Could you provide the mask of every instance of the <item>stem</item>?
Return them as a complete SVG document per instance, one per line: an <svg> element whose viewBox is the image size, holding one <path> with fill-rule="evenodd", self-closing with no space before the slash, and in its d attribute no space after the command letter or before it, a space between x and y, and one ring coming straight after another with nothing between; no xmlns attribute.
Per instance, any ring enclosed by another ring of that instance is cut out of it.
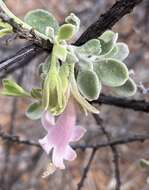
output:
<svg viewBox="0 0 149 190"><path fill-rule="evenodd" d="M33 29L32 26L31 26L24 22L12 13L7 7L3 1L4 0L0 0L0 5L1 9L5 12L8 17L14 20L17 24L21 25L24 29L31 30ZM41 33L36 30L34 30L34 33L38 36L46 40L48 40L48 37L45 35Z"/></svg>

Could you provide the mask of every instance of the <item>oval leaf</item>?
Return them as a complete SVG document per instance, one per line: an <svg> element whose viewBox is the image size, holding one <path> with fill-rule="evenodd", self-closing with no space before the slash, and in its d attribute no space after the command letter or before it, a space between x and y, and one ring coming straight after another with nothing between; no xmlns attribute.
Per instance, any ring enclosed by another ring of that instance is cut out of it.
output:
<svg viewBox="0 0 149 190"><path fill-rule="evenodd" d="M97 74L102 83L105 85L114 87L123 85L127 80L129 76L128 71L128 70L125 64L114 59L105 59L103 60L98 60L98 62L95 62L94 65L94 70Z"/></svg>
<svg viewBox="0 0 149 190"><path fill-rule="evenodd" d="M88 58L92 56L96 56L100 55L101 51L101 46L100 41L96 39L91 39L93 40L90 40L83 45L81 46L76 48L77 55L79 53L81 55L88 57Z"/></svg>
<svg viewBox="0 0 149 190"><path fill-rule="evenodd" d="M80 71L77 77L77 84L80 91L83 96L87 99L91 101L92 100L94 100L98 98L101 90L101 84L95 72L93 71L87 70L84 70Z"/></svg>
<svg viewBox="0 0 149 190"><path fill-rule="evenodd" d="M65 24L60 27L57 36L58 34L58 40L68 40L72 38L75 32L75 26L71 24Z"/></svg>
<svg viewBox="0 0 149 190"><path fill-rule="evenodd" d="M38 31L43 34L46 34L46 29L48 26L53 28L54 30L55 35L58 30L59 26L59 24L58 23L52 14L47 11L41 9L37 9L32 11L31 11L27 13L24 19L27 24L28 24Z"/></svg>
<svg viewBox="0 0 149 190"><path fill-rule="evenodd" d="M113 92L117 94L118 96L122 96L127 97L132 96L136 93L137 89L137 87L134 81L130 78L129 78L124 85L123 85L119 87L112 88Z"/></svg>
<svg viewBox="0 0 149 190"><path fill-rule="evenodd" d="M118 51L114 54L112 54L114 55L110 57L121 61L122 61L126 59L128 57L129 53L129 49L127 45L128 44L122 43L118 43L116 44L117 50Z"/></svg>
<svg viewBox="0 0 149 190"><path fill-rule="evenodd" d="M105 32L98 38L100 40L101 46L102 51L101 54L104 55L111 51L115 44L118 38L118 33L113 33L115 32L109 30Z"/></svg>
<svg viewBox="0 0 149 190"><path fill-rule="evenodd" d="M41 104L37 102L35 103L34 103L30 105L29 106L26 112L26 116L30 119L35 120L40 119L43 111L42 108Z"/></svg>

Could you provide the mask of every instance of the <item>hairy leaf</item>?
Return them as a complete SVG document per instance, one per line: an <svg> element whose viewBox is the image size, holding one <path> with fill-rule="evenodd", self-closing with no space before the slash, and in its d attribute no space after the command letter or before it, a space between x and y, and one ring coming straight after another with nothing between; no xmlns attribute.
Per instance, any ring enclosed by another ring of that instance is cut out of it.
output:
<svg viewBox="0 0 149 190"><path fill-rule="evenodd" d="M113 92L120 96L122 96L127 97L132 96L136 93L137 89L137 87L134 81L130 78L126 81L126 83L121 86L113 88L112 87Z"/></svg>
<svg viewBox="0 0 149 190"><path fill-rule="evenodd" d="M40 119L43 112L42 108L41 103L37 102L35 103L34 103L30 105L29 106L26 112L26 116L31 119L34 120Z"/></svg>
<svg viewBox="0 0 149 190"><path fill-rule="evenodd" d="M94 69L102 83L105 85L114 87L123 85L127 80L129 76L128 71L128 70L125 64L114 59L106 59L102 60L98 60L98 62L95 62L94 65Z"/></svg>
<svg viewBox="0 0 149 190"><path fill-rule="evenodd" d="M79 72L77 78L77 83L79 90L83 96L87 99L91 101L92 100L94 100L98 98L101 90L101 83L100 83L98 78L95 72L93 71L87 70L83 70Z"/></svg>
<svg viewBox="0 0 149 190"><path fill-rule="evenodd" d="M70 15L65 18L65 22L68 23L69 23L75 26L77 32L79 30L80 24L80 19L73 13L70 14Z"/></svg>
<svg viewBox="0 0 149 190"><path fill-rule="evenodd" d="M96 56L100 55L101 51L101 46L100 41L96 39L91 39L93 40L90 40L80 47L77 47L76 50L77 54L80 54L80 56L85 56L86 58L90 58L92 56Z"/></svg>
<svg viewBox="0 0 149 190"><path fill-rule="evenodd" d="M104 55L111 51L115 44L118 38L118 34L113 32L113 31L108 30L102 34L98 39L100 40L101 46L102 51L101 54Z"/></svg>
<svg viewBox="0 0 149 190"><path fill-rule="evenodd" d="M58 34L58 40L68 40L72 38L75 32L75 26L71 24L65 24L60 27L57 36Z"/></svg>
<svg viewBox="0 0 149 190"><path fill-rule="evenodd" d="M118 51L114 54L112 54L114 55L110 57L121 61L122 61L126 59L128 57L129 53L129 49L127 45L128 44L122 43L118 43L116 44L117 50Z"/></svg>
<svg viewBox="0 0 149 190"><path fill-rule="evenodd" d="M27 13L24 19L27 24L28 24L38 31L43 34L46 34L46 29L48 26L53 28L54 29L54 33L56 34L58 30L59 26L58 22L56 20L52 14L47 11L41 9L38 9L31 11Z"/></svg>

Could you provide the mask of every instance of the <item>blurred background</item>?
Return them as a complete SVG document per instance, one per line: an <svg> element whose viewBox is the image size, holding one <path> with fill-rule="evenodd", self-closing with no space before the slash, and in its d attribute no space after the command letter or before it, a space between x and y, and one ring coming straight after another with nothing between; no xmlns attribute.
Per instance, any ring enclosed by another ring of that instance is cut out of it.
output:
<svg viewBox="0 0 149 190"><path fill-rule="evenodd" d="M45 179L41 178L42 172L46 169L49 159L42 150L35 147L8 143L3 142L0 138L0 190L77 190L77 186L83 173L83 169L88 161L91 152L88 148L86 151L77 151L78 157L74 162L67 163L67 169L63 171L57 171L52 175ZM134 70L134 78L137 83L142 82L144 86L149 87L149 1L145 0L137 7L132 14L123 18L114 26L113 30L119 33L119 40L128 43L130 50L130 54L127 60L125 61L129 68ZM72 11L81 19L81 29L77 37L93 22L102 14L112 6L115 0L20 0L6 0L8 7L18 16L23 19L24 15L30 10L38 8L42 8L51 12L62 23L65 17ZM26 118L24 114L29 101L25 99L20 99L4 97L0 97L0 127L2 131L19 136L23 139L28 139L38 141L38 139L44 136L45 132L42 127L40 121L32 121ZM119 146L117 147L120 159L120 169L122 186L122 190L149 190L149 185L148 179L149 175L149 169L144 169L140 167L139 160L142 158L149 159L149 142L142 143L136 143ZM112 138L121 137L136 133L139 134L149 132L149 118L147 114L130 110L126 110L110 106L100 105L101 114L100 115L104 122L105 127L110 134ZM115 190L115 185L111 151L108 147L98 150L94 159L82 190ZM44 59L46 55L42 54L30 62L29 65L16 72L11 76L24 86L24 88L29 89L33 86L38 86L39 79L37 75L38 70L38 66ZM96 143L101 142L104 138L101 129L96 123L92 115L85 117L81 112L78 116L78 124L83 126L89 130L83 139L78 143ZM12 41L0 40L0 58L1 60L13 54L29 43L24 40L17 39ZM149 100L149 96L138 92L134 98ZM109 94L108 90L104 90L105 93Z"/></svg>

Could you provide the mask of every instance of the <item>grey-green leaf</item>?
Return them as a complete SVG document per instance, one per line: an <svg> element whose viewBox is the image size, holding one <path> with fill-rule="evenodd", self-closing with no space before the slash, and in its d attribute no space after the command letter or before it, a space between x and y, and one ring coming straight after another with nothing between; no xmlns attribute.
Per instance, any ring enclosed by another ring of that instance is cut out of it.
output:
<svg viewBox="0 0 149 190"><path fill-rule="evenodd" d="M80 24L80 19L73 13L70 14L70 15L65 18L65 22L68 23L73 24L75 27L77 32L79 30Z"/></svg>
<svg viewBox="0 0 149 190"><path fill-rule="evenodd" d="M116 44L117 50L118 51L114 54L112 54L114 55L110 57L121 61L122 61L126 59L128 57L129 53L129 49L127 45L128 44L122 43L118 43Z"/></svg>
<svg viewBox="0 0 149 190"><path fill-rule="evenodd" d="M111 51L113 48L118 38L118 34L113 32L114 31L107 30L109 31L104 32L98 39L100 40L101 46L102 51L101 54L104 55Z"/></svg>
<svg viewBox="0 0 149 190"><path fill-rule="evenodd" d="M59 30L57 36L58 36L58 40L68 40L72 38L75 32L75 26L71 24L65 24L63 25L59 28Z"/></svg>
<svg viewBox="0 0 149 190"><path fill-rule="evenodd" d="M127 68L125 64L121 62L114 59L105 59L101 60L98 60L98 61L94 63L94 70L97 74L99 78L103 84L108 86L115 87L123 85L127 80L129 77L128 69Z"/></svg>
<svg viewBox="0 0 149 190"><path fill-rule="evenodd" d="M90 70L83 70L79 72L77 78L77 82L78 88L80 92L85 98L89 100L89 101L94 100L98 98L101 90L101 84L95 72Z"/></svg>
<svg viewBox="0 0 149 190"><path fill-rule="evenodd" d="M137 87L134 81L130 78L129 78L124 85L118 87L112 88L112 91L119 96L127 97L135 95L136 91L137 91Z"/></svg>
<svg viewBox="0 0 149 190"><path fill-rule="evenodd" d="M93 40L90 40L83 45L79 47L76 48L76 51L78 55L79 53L81 57L82 55L88 58L90 58L92 56L96 56L100 55L101 51L101 46L100 41L96 39L91 39Z"/></svg>
<svg viewBox="0 0 149 190"><path fill-rule="evenodd" d="M30 105L29 106L26 112L26 116L30 119L35 120L40 119L43 112L42 108L41 103L37 102L35 103L34 103Z"/></svg>
<svg viewBox="0 0 149 190"><path fill-rule="evenodd" d="M47 11L41 9L38 9L31 11L27 13L24 19L27 24L28 24L38 31L43 34L46 34L46 29L48 26L53 28L54 29L54 33L56 34L58 30L59 26L58 22L57 21L52 14Z"/></svg>

